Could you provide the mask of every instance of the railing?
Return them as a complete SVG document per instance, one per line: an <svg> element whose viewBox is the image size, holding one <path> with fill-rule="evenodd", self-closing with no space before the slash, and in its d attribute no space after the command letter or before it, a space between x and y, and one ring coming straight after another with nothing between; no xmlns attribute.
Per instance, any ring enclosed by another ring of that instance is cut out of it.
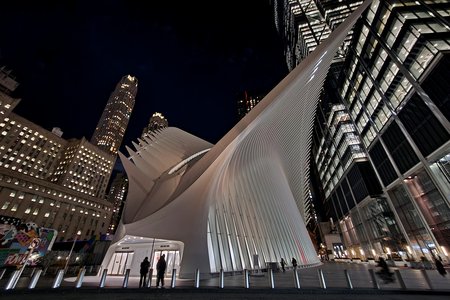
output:
<svg viewBox="0 0 450 300"><path fill-rule="evenodd" d="M395 270L394 274L395 282L389 285L383 283L383 281L376 273L373 268L354 273L359 277L363 275L368 277L368 281L372 282L370 288L379 290L384 289L413 290L420 289L414 282L420 282L425 290L450 290L450 278L444 277L439 279L444 283L439 286L435 283L438 281L430 279L430 272L437 272L433 270ZM292 270L293 276L289 279L288 274L275 275L272 269L267 270L268 279L260 280L252 279L250 271L246 269L243 273L243 280L240 286L246 289L253 288L269 288L273 289L277 288L277 280L284 281L280 288L292 288L301 289L301 282L302 276L297 268ZM329 285L339 280L344 282L342 288L352 289L359 288L368 288L355 286L352 271L345 269L338 272L334 271L328 273L328 279L322 268L317 268L316 280L320 289L325 289L330 288ZM20 271L15 271L11 273L7 282L3 287L4 290L11 290L23 288L24 285L16 287L21 275ZM27 289L34 289L41 277L42 270L36 268L31 274ZM64 277L64 270L60 269L48 287L55 289L61 288ZM186 282L190 282L190 287L198 288L202 287L201 276L199 269L197 269L191 283L191 281L184 281L183 287L187 287ZM105 288L108 277L113 277L117 279L117 276L107 276L108 270L103 268L98 284L94 284L99 288ZM75 280L74 288L81 288L86 277L85 275L86 269L81 268ZM128 288L129 284L131 270L126 268L121 287ZM219 288L225 288L225 279L224 272L221 268L216 286ZM172 269L170 288L176 288L176 269ZM148 281L144 285L145 288L151 288L153 269L150 269ZM203 287L211 286L212 279L209 279L208 284L204 283ZM314 276L309 272L309 279ZM2 277L5 272L0 270ZM237 287L231 284L227 287ZM92 277L90 282L92 287ZM251 281L255 280L255 284Z"/></svg>

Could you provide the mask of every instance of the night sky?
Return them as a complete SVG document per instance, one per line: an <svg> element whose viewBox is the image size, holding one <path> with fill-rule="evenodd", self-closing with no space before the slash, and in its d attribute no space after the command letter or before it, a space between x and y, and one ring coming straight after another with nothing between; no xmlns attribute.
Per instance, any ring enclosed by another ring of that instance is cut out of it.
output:
<svg viewBox="0 0 450 300"><path fill-rule="evenodd" d="M14 96L22 99L14 112L49 130L56 126L62 129L64 138L90 138L111 93L122 76L129 74L137 77L139 83L137 97L123 145L129 145L138 138L153 112L161 112L168 120L170 124L215 144L237 121L237 101L247 90L251 94L268 93L287 73L281 41L276 32L272 9L268 0L196 1L117 1L38 1L3 3L0 14L0 66L5 66L12 71L20 85Z"/></svg>

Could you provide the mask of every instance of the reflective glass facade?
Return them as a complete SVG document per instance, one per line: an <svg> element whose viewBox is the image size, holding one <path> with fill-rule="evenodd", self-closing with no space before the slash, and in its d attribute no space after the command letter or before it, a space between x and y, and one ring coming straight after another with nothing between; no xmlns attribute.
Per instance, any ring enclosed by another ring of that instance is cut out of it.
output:
<svg viewBox="0 0 450 300"><path fill-rule="evenodd" d="M346 256L367 258L388 255L405 260L417 260L423 256L431 260L434 254L449 260L449 228L450 178L449 174L450 132L450 86L447 81L450 76L450 1L392 1L373 1L361 20L353 27L353 37L348 47L344 47L345 61L341 62L336 61L325 83L315 122L312 148L313 166L320 186L314 193L321 207L321 218L338 220ZM334 108L342 104L348 116L348 123L354 125L354 132L360 141L361 152L366 155L366 160L353 160L348 164L348 155L343 154L342 136L335 134L338 128L329 121L335 113ZM336 26L332 21L342 19L351 5L360 5L357 1L336 1L316 0L315 5L332 31Z"/></svg>

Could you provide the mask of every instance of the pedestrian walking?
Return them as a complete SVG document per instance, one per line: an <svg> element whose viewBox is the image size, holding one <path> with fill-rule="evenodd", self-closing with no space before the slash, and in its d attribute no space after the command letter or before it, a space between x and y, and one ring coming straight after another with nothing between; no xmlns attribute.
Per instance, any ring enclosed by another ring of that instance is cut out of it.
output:
<svg viewBox="0 0 450 300"><path fill-rule="evenodd" d="M147 275L150 265L150 262L148 261L148 257L145 257L140 266L140 277L139 288L144 287L145 287L146 283Z"/></svg>
<svg viewBox="0 0 450 300"><path fill-rule="evenodd" d="M445 277L447 273L447 272L444 267L443 262L442 264L441 260L434 258L434 261L436 268L440 275L444 276Z"/></svg>
<svg viewBox="0 0 450 300"><path fill-rule="evenodd" d="M286 263L284 259L285 258L281 258L280 265L281 263L282 272L285 272L285 267Z"/></svg>
<svg viewBox="0 0 450 300"><path fill-rule="evenodd" d="M390 271L390 269L387 263L383 257L379 257L379 260L377 264L377 267L379 267L379 270L376 272L384 282L385 284L394 282L395 278L394 277L394 273Z"/></svg>
<svg viewBox="0 0 450 300"><path fill-rule="evenodd" d="M292 264L294 269L296 269L297 265L297 261L293 256L292 260Z"/></svg>
<svg viewBox="0 0 450 300"><path fill-rule="evenodd" d="M165 254L162 254L162 255L158 261L156 266L157 270L157 277L156 286L159 287L159 283L161 283L161 288L164 288L164 276L166 269L167 265L165 259Z"/></svg>

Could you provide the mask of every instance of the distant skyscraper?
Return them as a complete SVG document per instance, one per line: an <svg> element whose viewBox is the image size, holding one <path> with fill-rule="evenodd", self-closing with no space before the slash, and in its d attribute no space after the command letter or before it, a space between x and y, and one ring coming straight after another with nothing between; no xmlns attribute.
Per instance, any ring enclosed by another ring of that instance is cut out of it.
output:
<svg viewBox="0 0 450 300"><path fill-rule="evenodd" d="M122 78L111 95L108 101L90 142L110 154L116 155L122 142L134 105L138 82L137 78L127 75Z"/></svg>
<svg viewBox="0 0 450 300"><path fill-rule="evenodd" d="M142 135L143 136L150 132L154 131L168 127L168 122L166 118L160 113L159 112L155 112L149 120L148 126L144 128Z"/></svg>
<svg viewBox="0 0 450 300"><path fill-rule="evenodd" d="M3 65L0 69L0 90L4 93L9 94L15 90L19 84L11 74L11 71L6 69Z"/></svg>
<svg viewBox="0 0 450 300"><path fill-rule="evenodd" d="M128 189L128 180L127 176L122 172L118 172L114 178L111 186L107 200L113 204L113 211L109 228L108 229L108 233L114 234L116 230L119 223L126 198L127 193Z"/></svg>
<svg viewBox="0 0 450 300"><path fill-rule="evenodd" d="M238 102L238 108L237 106L238 112L238 117L239 121L241 119L263 99L263 96L249 96L247 92L248 91L245 91L243 99L239 99Z"/></svg>
<svg viewBox="0 0 450 300"><path fill-rule="evenodd" d="M1 67L0 70L0 119L8 116L9 114L20 101L20 99L16 99L10 96L13 91L17 88L18 84L15 80L11 75L11 71L5 69L5 67Z"/></svg>

